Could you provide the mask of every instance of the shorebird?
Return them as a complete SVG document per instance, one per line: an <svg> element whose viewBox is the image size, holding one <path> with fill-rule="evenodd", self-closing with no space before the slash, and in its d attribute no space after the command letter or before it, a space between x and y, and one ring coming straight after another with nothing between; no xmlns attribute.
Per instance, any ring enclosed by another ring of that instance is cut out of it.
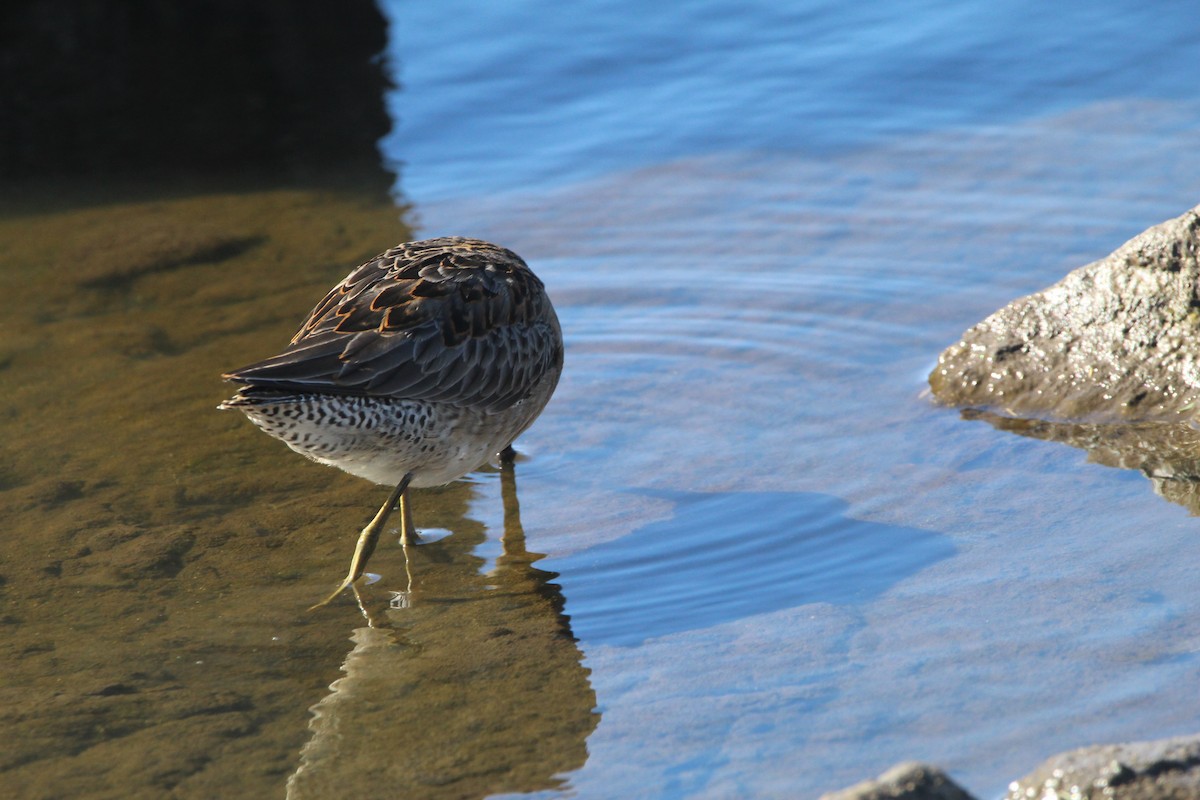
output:
<svg viewBox="0 0 1200 800"><path fill-rule="evenodd" d="M358 580L394 507L401 506L401 543L416 541L408 489L446 484L481 466L495 455L510 459L512 441L532 424L551 397L563 368L563 346L559 322L543 285L521 258L508 249L476 239L449 237L404 243L358 266L316 306L285 349L276 356L223 374L225 379L240 385L235 396L218 407L241 410L255 425L307 457L393 489L376 516L361 530L348 574L334 592L313 608L325 605Z"/></svg>

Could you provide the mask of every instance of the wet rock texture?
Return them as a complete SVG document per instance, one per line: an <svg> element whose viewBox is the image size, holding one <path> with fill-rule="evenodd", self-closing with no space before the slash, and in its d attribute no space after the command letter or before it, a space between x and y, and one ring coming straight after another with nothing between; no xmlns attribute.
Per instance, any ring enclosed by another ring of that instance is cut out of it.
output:
<svg viewBox="0 0 1200 800"><path fill-rule="evenodd" d="M1049 759L1028 775L1012 784L1006 797L1012 800L1024 798L1115 798L1119 800L1181 800L1200 797L1200 735L1146 742L1089 747L1064 753Z"/></svg>
<svg viewBox="0 0 1200 800"><path fill-rule="evenodd" d="M959 342L943 351L929 380L936 398L948 404L992 409L1010 416L1065 420L1098 420L1161 419L1187 411L1200 395L1200 211L1200 206L1142 233L1105 258L1075 270L1058 283L1042 291L1014 301L967 331Z"/></svg>
<svg viewBox="0 0 1200 800"><path fill-rule="evenodd" d="M1200 797L1200 735L1153 741L1088 747L1062 753L1049 759L1028 775L1010 784L1005 800L1193 800ZM877 779L824 795L821 800L958 800L972 797L935 766L910 762L895 766Z"/></svg>

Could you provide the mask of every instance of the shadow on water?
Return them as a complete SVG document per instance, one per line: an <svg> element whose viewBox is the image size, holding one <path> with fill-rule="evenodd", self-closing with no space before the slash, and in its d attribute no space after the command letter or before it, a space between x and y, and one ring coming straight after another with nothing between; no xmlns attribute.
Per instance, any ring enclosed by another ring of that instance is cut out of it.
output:
<svg viewBox="0 0 1200 800"><path fill-rule="evenodd" d="M595 570L582 566L572 570L571 599L575 630L585 642L632 646L647 639L708 627L756 615L816 602L851 605L869 602L903 579L956 552L948 538L925 530L856 519L845 516L846 502L831 496L813 493L672 493L656 494L676 503L673 517L651 523L625 537L571 556L573 561L603 565Z"/></svg>
<svg viewBox="0 0 1200 800"><path fill-rule="evenodd" d="M981 410L967 409L961 412L963 419L985 421L997 429L1030 438L1063 443L1086 451L1090 462L1110 467L1139 471L1150 481L1156 494L1187 509L1193 515L1200 515L1200 430L1188 423L1151 421L1114 423L1060 422L1008 417Z"/></svg>
<svg viewBox="0 0 1200 800"><path fill-rule="evenodd" d="M409 549L408 563L395 573L412 575L404 603L382 602L377 587L365 588L360 595L361 607L370 624L353 631L354 647L341 665L345 674L313 709L312 736L301 752L300 764L288 781L288 798L400 796L464 798L561 788L564 774L581 768L587 757L586 740L599 721L594 694L568 619L556 574L533 566L543 556L526 551L512 467L505 466L501 476L505 510L503 552L490 572L481 575L482 559L472 553L486 539L483 525L464 518L466 493L454 492L463 502L455 513L444 503L437 513L438 522L448 522L454 535Z"/></svg>

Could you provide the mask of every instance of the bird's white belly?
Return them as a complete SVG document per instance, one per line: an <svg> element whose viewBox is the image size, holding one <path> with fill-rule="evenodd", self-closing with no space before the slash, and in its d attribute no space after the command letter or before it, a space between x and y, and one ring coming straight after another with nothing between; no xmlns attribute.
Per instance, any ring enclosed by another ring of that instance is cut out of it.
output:
<svg viewBox="0 0 1200 800"><path fill-rule="evenodd" d="M507 445L533 420L523 402L497 413L439 403L327 395L302 395L267 404L241 408L256 425L306 457L379 484L395 486L406 473L413 472L412 487L441 486L481 466Z"/></svg>

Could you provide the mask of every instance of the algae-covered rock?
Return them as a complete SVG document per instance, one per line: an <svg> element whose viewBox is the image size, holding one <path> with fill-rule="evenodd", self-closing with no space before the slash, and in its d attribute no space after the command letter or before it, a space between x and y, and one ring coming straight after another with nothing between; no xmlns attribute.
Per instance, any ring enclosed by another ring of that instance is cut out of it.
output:
<svg viewBox="0 0 1200 800"><path fill-rule="evenodd" d="M964 333L961 340L944 351L928 380L937 399L952 405L989 408L1011 416L1066 420L1162 419L1187 411L1200 395L1200 211L1200 206L1142 233L1105 258L1075 270L1054 286L1010 303Z"/></svg>

